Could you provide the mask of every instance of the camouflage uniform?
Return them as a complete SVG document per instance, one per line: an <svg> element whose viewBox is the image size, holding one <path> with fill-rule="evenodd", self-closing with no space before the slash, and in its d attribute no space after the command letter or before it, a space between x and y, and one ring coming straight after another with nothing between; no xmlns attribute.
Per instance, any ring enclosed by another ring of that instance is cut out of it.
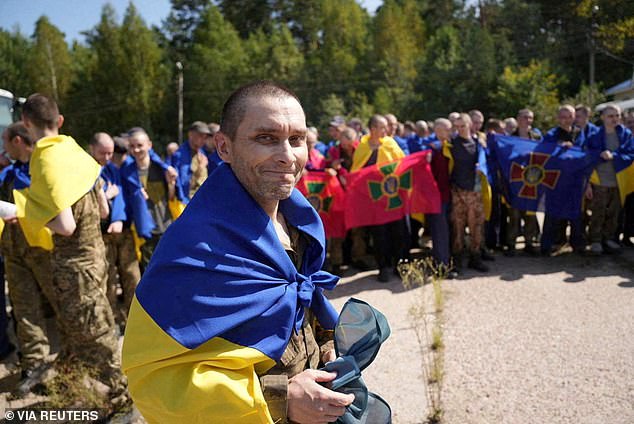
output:
<svg viewBox="0 0 634 424"><path fill-rule="evenodd" d="M18 224L6 224L0 244L5 261L5 274L9 290L9 295L13 309L13 314L17 324L16 330L19 348L21 355L21 366L23 370L36 367L44 362L49 352L49 342L46 332L46 320L44 312L47 298L51 299L51 257L49 252L43 249L29 246Z"/></svg>
<svg viewBox="0 0 634 424"><path fill-rule="evenodd" d="M99 184L95 186L71 207L76 224L75 232L69 237L54 235L53 266L53 289L55 297L54 307L57 313L62 341L62 350L58 359L72 364L78 361L97 372L97 378L111 388L111 395L118 395L124 391L124 382L120 369L120 354L113 315L105 291L107 276L106 252L100 230L98 199Z"/></svg>
<svg viewBox="0 0 634 424"><path fill-rule="evenodd" d="M306 369L316 369L320 364L320 358L326 352L334 348L334 331L323 329L319 324L310 310L306 309L305 318L301 330L297 333L293 331L287 347L276 365L259 378L264 398L274 423L287 423L287 396L288 380ZM301 268L301 262L306 242L295 228L288 226L291 242L291 250L286 249L297 268Z"/></svg>
<svg viewBox="0 0 634 424"><path fill-rule="evenodd" d="M135 290L140 278L140 270L136 255L133 234L129 228L124 228L121 233L104 233L103 237L106 249L106 254L108 265L108 275L107 296L116 318L119 316L124 323L127 318L127 314L134 295ZM123 305L119 304L116 293L117 280L122 288L123 298Z"/></svg>
<svg viewBox="0 0 634 424"><path fill-rule="evenodd" d="M21 366L23 370L34 368L45 361L50 349L49 342L46 332L46 321L44 309L47 302L46 298L51 299L51 260L50 253L43 249L29 246L19 225L15 224L6 224L0 240L0 251L5 260L5 275L9 290L9 295L13 309L13 315L17 325L16 331L21 359ZM13 203L13 182L3 184L0 190L0 198Z"/></svg>

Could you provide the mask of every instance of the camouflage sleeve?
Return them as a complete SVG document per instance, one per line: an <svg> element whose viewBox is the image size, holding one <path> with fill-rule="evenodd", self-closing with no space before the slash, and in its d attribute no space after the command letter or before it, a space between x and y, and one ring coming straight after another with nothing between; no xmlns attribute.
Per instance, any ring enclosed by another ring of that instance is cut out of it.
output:
<svg viewBox="0 0 634 424"><path fill-rule="evenodd" d="M287 423L287 399L288 377L283 374L279 375L265 375L260 378L260 383L263 395L274 423Z"/></svg>

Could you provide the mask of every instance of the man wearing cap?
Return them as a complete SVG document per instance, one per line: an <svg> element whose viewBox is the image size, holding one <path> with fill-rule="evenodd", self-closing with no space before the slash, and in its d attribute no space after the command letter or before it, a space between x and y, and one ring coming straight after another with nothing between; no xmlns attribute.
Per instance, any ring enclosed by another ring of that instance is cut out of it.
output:
<svg viewBox="0 0 634 424"><path fill-rule="evenodd" d="M208 175L208 159L204 152L203 148L206 144L207 137L212 135L208 125L200 121L195 121L190 127L188 131L188 140L182 143L178 150L174 154L171 158L170 163L178 172L184 197L184 203L188 203L191 198L206 179Z"/></svg>

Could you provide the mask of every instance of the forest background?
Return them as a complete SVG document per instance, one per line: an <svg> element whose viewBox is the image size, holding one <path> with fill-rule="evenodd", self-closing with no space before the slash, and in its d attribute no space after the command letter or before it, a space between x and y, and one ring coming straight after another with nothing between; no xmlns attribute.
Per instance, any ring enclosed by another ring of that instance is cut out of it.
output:
<svg viewBox="0 0 634 424"><path fill-rule="evenodd" d="M136 125L146 128L159 151L169 142L178 140L178 75L182 71L185 130L191 121L218 122L225 97L241 84L258 79L274 79L287 85L300 96L310 124L323 130L334 115L367 119L372 113L394 113L402 120L434 119L454 111L482 110L486 117L513 117L523 106L535 110L536 126L546 129L553 124L555 108L563 101L593 105L605 100L602 90L634 76L634 2L626 0L538 1L508 0L386 0L373 16L354 0L171 0L171 12L160 26L148 27L131 1L121 20L110 5L103 6L100 20L85 34L85 41L67 44L63 32L42 15L31 35L0 28L0 86L21 97L37 91L55 97L67 121L63 130L84 145L96 130L118 134Z"/></svg>

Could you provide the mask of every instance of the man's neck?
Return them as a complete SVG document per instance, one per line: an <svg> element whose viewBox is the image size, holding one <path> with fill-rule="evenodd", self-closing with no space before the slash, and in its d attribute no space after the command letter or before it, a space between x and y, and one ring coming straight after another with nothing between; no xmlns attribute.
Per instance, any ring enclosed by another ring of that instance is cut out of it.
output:
<svg viewBox="0 0 634 424"><path fill-rule="evenodd" d="M380 137L371 135L368 140L368 145L369 143L370 147L376 147L380 145L381 144L380 139Z"/></svg>
<svg viewBox="0 0 634 424"><path fill-rule="evenodd" d="M138 169L145 169L149 168L150 164L150 159L149 155L146 155L143 159L137 160L139 159L135 159L136 164Z"/></svg>
<svg viewBox="0 0 634 424"><path fill-rule="evenodd" d="M34 132L35 137L36 141L46 137L54 137L59 135L58 129L57 128L53 129L43 128L35 128L33 132Z"/></svg>
<svg viewBox="0 0 634 424"><path fill-rule="evenodd" d="M605 130L606 134L614 134L616 131L616 126L605 126Z"/></svg>
<svg viewBox="0 0 634 424"><path fill-rule="evenodd" d="M527 126L529 127L521 128L523 127L518 127L518 132L519 136L525 138L529 136L531 130L531 126Z"/></svg>
<svg viewBox="0 0 634 424"><path fill-rule="evenodd" d="M572 126L566 127L559 126L559 128L567 132L572 132L573 127Z"/></svg>

